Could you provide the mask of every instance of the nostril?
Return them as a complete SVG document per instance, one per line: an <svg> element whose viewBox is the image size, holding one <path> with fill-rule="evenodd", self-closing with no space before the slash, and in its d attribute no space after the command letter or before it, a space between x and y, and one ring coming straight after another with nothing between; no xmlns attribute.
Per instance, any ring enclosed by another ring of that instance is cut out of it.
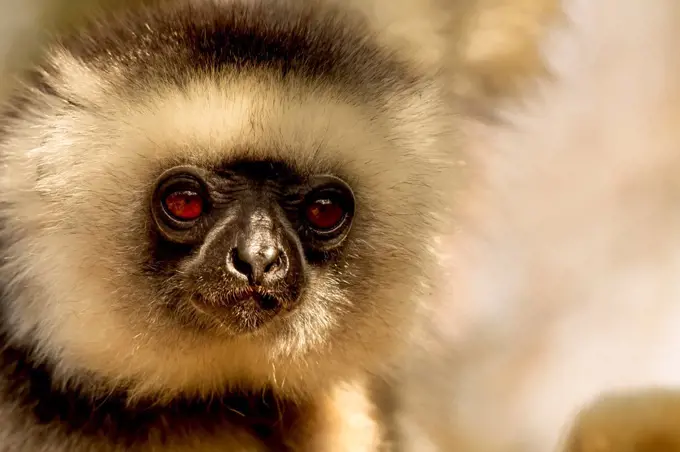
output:
<svg viewBox="0 0 680 452"><path fill-rule="evenodd" d="M245 276L249 277L252 273L252 267L250 263L245 260L241 258L238 248L232 248L230 255L232 264L235 270L239 273Z"/></svg>
<svg viewBox="0 0 680 452"><path fill-rule="evenodd" d="M256 285L262 284L265 280L265 277L271 278L280 273L285 269L287 263L285 253L280 249L273 247L241 247L237 246L230 251L227 264L233 273L240 278L246 277L251 284Z"/></svg>
<svg viewBox="0 0 680 452"><path fill-rule="evenodd" d="M275 258L265 266L264 271L264 273L271 273L276 271L281 268L283 264L282 255L280 252L277 252Z"/></svg>

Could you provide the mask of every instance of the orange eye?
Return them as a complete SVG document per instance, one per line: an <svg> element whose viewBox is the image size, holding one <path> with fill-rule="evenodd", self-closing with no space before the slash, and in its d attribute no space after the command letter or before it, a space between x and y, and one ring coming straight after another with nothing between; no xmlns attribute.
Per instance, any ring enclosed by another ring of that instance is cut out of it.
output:
<svg viewBox="0 0 680 452"><path fill-rule="evenodd" d="M166 196L164 202L167 212L179 220L190 221L197 219L203 214L203 199L198 193L191 191L175 191Z"/></svg>
<svg viewBox="0 0 680 452"><path fill-rule="evenodd" d="M329 199L319 199L307 206L306 213L307 221L315 228L324 231L332 230L341 224L345 218L346 211L338 204Z"/></svg>

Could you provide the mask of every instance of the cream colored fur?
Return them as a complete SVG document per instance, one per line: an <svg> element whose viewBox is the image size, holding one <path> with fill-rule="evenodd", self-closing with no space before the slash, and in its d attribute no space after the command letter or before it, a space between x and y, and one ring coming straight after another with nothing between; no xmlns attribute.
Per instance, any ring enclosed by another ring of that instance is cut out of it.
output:
<svg viewBox="0 0 680 452"><path fill-rule="evenodd" d="M434 237L438 234L437 217L447 204L442 196L457 183L448 171L456 157L451 118L442 104L443 88L435 82L393 95L385 108L351 101L339 88L290 82L284 86L266 77L199 74L184 92L160 81L146 96L131 98L114 94L117 77L124 77L125 68L112 66L106 75L90 69L64 51L51 55L58 74L48 76L57 90L85 108L73 110L56 99L41 98L48 105L13 126L0 147L0 203L5 203L3 240L11 244L1 271L11 279L9 317L12 339L37 342L39 355L57 363L57 384L80 383L85 372L107 379L103 392L131 382L133 397L153 397L163 402L180 393L208 396L245 383L253 388L271 384L281 396L312 402L316 414L301 429L300 438L290 438L296 450L376 450L380 433L363 381L368 374L381 372L398 355L420 308L419 301L428 287L435 263L431 253ZM341 289L339 280L311 268L311 288L289 323L277 336L264 334L227 340L178 329L153 312L154 301L133 264L144 254L145 196L167 161L211 165L237 157L278 157L307 172L338 172L353 186L359 207L352 234L357 243L367 243L383 258L373 271L375 281L360 288ZM173 450L231 450L260 450L259 442L229 430L222 435L192 438L172 443ZM43 446L17 425L11 406L0 406L1 443ZM56 435L49 443L64 450L75 450L89 443Z"/></svg>
<svg viewBox="0 0 680 452"><path fill-rule="evenodd" d="M381 370L387 356L398 357L401 344L411 338L411 322L425 307L418 303L431 284L432 254L444 246L435 240L437 220L444 216L462 183L458 176L467 164L458 154L459 138L448 133L460 123L444 110L463 110L457 100L463 96L479 104L487 98L514 92L517 78L541 70L535 42L555 8L551 0L529 0L516 7L512 0L410 0L365 2L356 0L349 4L369 17L380 42L393 48L426 71L437 73L441 86L421 86L414 92L395 97L385 111L346 101L332 88L310 90L305 84L282 86L266 81L226 76L215 83L199 76L184 94L168 86L147 98L126 99L111 94L110 86L125 68L112 67L106 77L87 68L66 53L53 54L61 75L54 80L60 91L71 93L90 110L74 112L55 102L30 126L12 127L12 138L0 149L7 159L0 169L0 201L23 199L12 208L6 237L15 242L5 269L15 276L16 302L11 311L15 337L38 339L41 353L57 361L62 380L77 382L84 369L119 383L132 378L134 395L166 399L180 392L211 394L242 378L256 385L268 383L288 397L312 397L317 406L302 450L375 450L380 434L362 377L367 372ZM363 204L383 220L385 228L355 231L378 239L380 249L389 259L383 262L378 285L360 297L338 290L338 282L318 272L311 276L321 296L301 310L285 334L274 342L264 336L227 343L172 330L148 308L149 301L124 263L139 256L143 246L136 235L141 219L135 214L158 169L158 159L186 157L197 163L213 163L232 149L258 156L261 149L275 150L295 165L319 171L335 169L349 176ZM174 450L233 448L258 451L261 445L231 430L216 438L196 438L173 444ZM70 451L76 445L67 438L56 437L50 442ZM430 220L425 231L402 213ZM0 406L0 420L13 420L10 408ZM441 107L446 92L455 94L454 104ZM3 438L6 444L20 444L26 436ZM442 202L434 188L450 198ZM44 176L38 185L34 182L38 173Z"/></svg>
<svg viewBox="0 0 680 452"><path fill-rule="evenodd" d="M370 120L371 108L353 107L333 99L332 93L306 93L303 85L286 92L275 86L242 80L209 84L200 80L183 95L171 89L155 98L127 100L107 97L103 89L104 81L64 56L61 63L68 70L64 88L76 90L85 102L99 104L103 114L73 113L56 118L48 114L47 121L61 125L37 136L33 129L17 131L5 146L9 164L0 176L2 199L17 199L17 192L25 192L12 214L8 231L20 237L14 244L12 266L17 275L43 274L33 289L45 295L46 303L21 302L12 307L18 335L37 335L47 353L59 356L66 375L73 369L89 369L113 379L135 377L140 392L159 391L169 397L173 391L211 391L239 377L275 383L280 389L293 392L323 384L330 375L346 375L350 363L371 367L372 356L393 340L387 330L373 339L371 349L335 344L333 359L310 375L305 370L304 360L325 353L342 306L352 304L333 281L312 273L318 292L329 299L327 304L309 302L298 314L288 336L271 345L248 339L226 347L222 341L199 343L191 335L163 334L162 326L144 313L145 300L120 259L136 253L133 240L123 247L119 243L139 219L128 217L153 179L158 162L178 156L200 164L217 162L230 149L249 149L256 155L263 149L279 149L282 155L272 155L321 172L338 167L352 178L364 202L391 224L386 247L406 245L409 228L399 216L391 214L391 198L409 189L414 202L432 189L421 185L405 185L410 178L439 173L443 155L437 148L437 122L425 109L426 100L402 100L402 110L384 119ZM365 304L380 306L379 300L401 299L421 283L389 273ZM388 323L399 322L405 307L400 301L390 309L372 313ZM37 169L46 164L51 175L36 186L32 185ZM405 150L418 148L419 157L395 153L395 145ZM355 324L355 342L369 325ZM382 160L396 163L378 170L373 162ZM363 231L380 235L388 231ZM429 162L421 161L429 153Z"/></svg>
<svg viewBox="0 0 680 452"><path fill-rule="evenodd" d="M498 107L499 123L470 127L470 165L478 176L467 197L468 215L462 223L461 232L442 244L449 272L430 326L439 336L424 344L431 353L417 352L405 391L410 413L421 422L406 422L414 451L425 451L425 437L433 450L475 452L557 452L580 411L592 406L593 415L582 418L588 444L572 444L574 450L625 452L636 450L667 452L677 439L678 399L649 397L645 402L623 403L656 387L680 390L680 103L680 4L673 0L646 2L635 0L563 0L564 23L555 25L541 45L550 77L536 80L532 90L517 102ZM617 409L597 409L596 401L608 394L623 394L624 402L611 405ZM674 418L675 422L658 423L659 410ZM643 442L656 434L657 447Z"/></svg>

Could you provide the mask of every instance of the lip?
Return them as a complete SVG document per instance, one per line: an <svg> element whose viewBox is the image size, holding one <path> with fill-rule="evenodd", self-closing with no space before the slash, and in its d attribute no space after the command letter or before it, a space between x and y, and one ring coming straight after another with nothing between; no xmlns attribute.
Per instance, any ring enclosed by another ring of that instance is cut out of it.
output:
<svg viewBox="0 0 680 452"><path fill-rule="evenodd" d="M225 333L230 336L237 336L253 334L285 320L294 309L296 303L292 302L286 297L274 292L255 286L243 286L231 290L219 292L207 292L198 291L194 292L188 297L187 301L195 314L188 317L191 322L195 322L199 329L206 331L215 331L219 334Z"/></svg>
<svg viewBox="0 0 680 452"><path fill-rule="evenodd" d="M283 304L281 300L270 292L268 291L253 287L250 287L229 293L220 304L240 304L251 300L258 304L263 310L268 311L274 309L280 308Z"/></svg>
<svg viewBox="0 0 680 452"><path fill-rule="evenodd" d="M283 308L285 304L284 300L269 291L261 289L257 287L246 287L241 289L231 291L221 296L217 299L210 299L200 294L195 294L192 298L192 304L199 310L204 312L208 311L212 312L218 310L227 310L231 308L243 307L251 303L255 304L257 307L253 306L254 310L258 311L262 314L275 314Z"/></svg>

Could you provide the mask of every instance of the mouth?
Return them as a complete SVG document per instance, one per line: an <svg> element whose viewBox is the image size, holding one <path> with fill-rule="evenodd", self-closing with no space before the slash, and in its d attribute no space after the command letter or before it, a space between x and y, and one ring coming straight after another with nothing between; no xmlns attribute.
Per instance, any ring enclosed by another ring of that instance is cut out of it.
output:
<svg viewBox="0 0 680 452"><path fill-rule="evenodd" d="M281 309L284 304L282 300L271 292L254 287L248 287L227 294L219 303L220 304L229 304L236 305L244 303L253 302L261 309L265 311L277 311Z"/></svg>
<svg viewBox="0 0 680 452"><path fill-rule="evenodd" d="M287 305L284 299L271 292L255 287L247 287L216 296L207 296L197 292L191 299L191 304L198 312L218 322L221 327L225 327L230 331L237 334L251 333L261 328L278 316Z"/></svg>
<svg viewBox="0 0 680 452"><path fill-rule="evenodd" d="M242 302L251 299L260 306L260 308L266 311L275 310L279 310L284 305L279 298L269 292L252 289L249 289L234 296L235 302Z"/></svg>

